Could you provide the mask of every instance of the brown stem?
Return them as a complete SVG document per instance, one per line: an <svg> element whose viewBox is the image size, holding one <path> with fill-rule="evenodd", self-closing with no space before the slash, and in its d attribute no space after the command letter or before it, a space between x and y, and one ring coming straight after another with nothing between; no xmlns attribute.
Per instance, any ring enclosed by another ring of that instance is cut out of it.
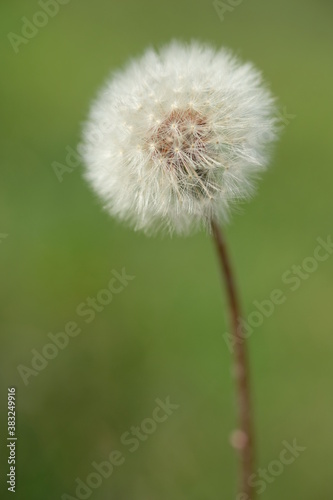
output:
<svg viewBox="0 0 333 500"><path fill-rule="evenodd" d="M254 444L252 426L251 405L249 375L249 368L246 343L241 331L241 321L240 308L233 275L222 232L218 224L212 219L211 224L213 236L219 259L222 273L225 283L228 299L230 311L232 332L232 348L234 356L234 373L236 384L236 393L238 410L239 428L233 435L233 446L238 449L240 458L240 493L243 493L245 498L249 500L254 500L254 491L249 482L249 478L254 471L254 454L253 450Z"/></svg>

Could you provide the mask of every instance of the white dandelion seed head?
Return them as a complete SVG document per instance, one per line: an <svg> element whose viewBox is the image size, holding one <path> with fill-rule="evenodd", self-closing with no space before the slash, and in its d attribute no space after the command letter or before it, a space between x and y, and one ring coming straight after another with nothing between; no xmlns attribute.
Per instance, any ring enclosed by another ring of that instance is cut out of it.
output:
<svg viewBox="0 0 333 500"><path fill-rule="evenodd" d="M250 63L242 64L227 50L215 50L209 46L193 42L187 45L174 42L158 51L148 50L140 59L132 61L125 69L112 76L92 105L89 118L84 127L84 139L81 149L86 168L85 176L97 194L103 199L105 208L113 215L150 234L162 229L182 234L209 224L211 217L225 221L234 202L251 196L257 174L266 168L268 161L268 147L276 138L275 100L262 81L261 74Z"/></svg>

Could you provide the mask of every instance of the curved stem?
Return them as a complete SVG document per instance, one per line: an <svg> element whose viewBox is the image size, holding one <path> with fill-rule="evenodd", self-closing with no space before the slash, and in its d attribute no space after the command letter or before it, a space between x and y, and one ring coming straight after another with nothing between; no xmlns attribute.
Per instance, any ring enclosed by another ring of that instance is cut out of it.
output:
<svg viewBox="0 0 333 500"><path fill-rule="evenodd" d="M240 491L247 500L254 500L254 491L249 483L249 479L254 470L254 440L253 436L251 406L249 375L249 367L246 342L241 330L241 321L240 308L236 290L234 277L232 271L222 232L218 224L212 219L211 224L212 232L217 251L228 298L231 320L232 334L231 349L234 355L234 373L236 385L236 396L238 409L239 429L233 433L233 446L239 451L240 463Z"/></svg>

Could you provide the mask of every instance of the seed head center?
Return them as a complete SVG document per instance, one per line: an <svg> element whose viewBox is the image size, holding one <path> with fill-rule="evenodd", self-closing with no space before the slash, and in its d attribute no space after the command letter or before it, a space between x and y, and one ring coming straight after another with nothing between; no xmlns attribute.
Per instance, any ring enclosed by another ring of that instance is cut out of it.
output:
<svg viewBox="0 0 333 500"><path fill-rule="evenodd" d="M176 168L184 171L188 166L195 169L199 167L201 155L205 151L207 140L207 119L193 109L186 109L184 110L178 109L172 111L159 125L154 131L150 140L155 146L153 155L170 169Z"/></svg>

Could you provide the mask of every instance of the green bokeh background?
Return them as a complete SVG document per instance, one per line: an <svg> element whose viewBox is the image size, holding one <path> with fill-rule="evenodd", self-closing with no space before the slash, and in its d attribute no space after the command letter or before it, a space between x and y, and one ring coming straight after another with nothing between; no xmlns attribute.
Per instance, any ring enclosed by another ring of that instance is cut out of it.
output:
<svg viewBox="0 0 333 500"><path fill-rule="evenodd" d="M332 98L333 78L332 55L332 3L326 0L263 1L245 0L220 19L211 1L196 0L140 1L70 0L16 55L7 37L8 32L21 33L23 15L30 19L41 7L33 0L1 3L0 12L2 73L1 80L1 162L0 233L9 235L0 242L1 355L1 464L1 498L6 496L6 392L9 385L17 388L17 499L56 500L65 492L75 497L75 478L85 479L93 470L91 463L105 460L113 449L123 450L126 460L90 497L94 500L211 500L235 498L237 462L228 440L235 423L234 389L230 372L230 354L222 336L229 326L214 250L209 237L203 233L187 238L149 238L129 230L107 216L82 178L81 165L59 182L52 168L52 161L65 162L67 145L75 148L91 99L111 69L120 67L128 58L139 55L149 44L157 47L175 37L185 41L195 38L233 49L242 58L252 60L263 72L290 118L284 129L270 168L261 183L257 197L233 217L232 224L226 228L246 316L254 310L253 301L266 299L274 288L282 289L287 298L249 337L256 422L258 467L265 468L281 454L283 440L295 440L307 449L265 488L259 499L331 500L332 496L332 376L332 300L333 256L324 262L293 292L281 281L282 274L313 254L317 238L332 235ZM18 373L17 365L31 366L31 348L41 351L48 341L47 334L61 332L68 321L77 321L82 330L26 387ZM136 278L89 325L76 315L76 307L89 296L94 297L109 281L112 271L124 268ZM120 442L121 434L151 415L157 399L168 397L180 407L131 455Z"/></svg>

